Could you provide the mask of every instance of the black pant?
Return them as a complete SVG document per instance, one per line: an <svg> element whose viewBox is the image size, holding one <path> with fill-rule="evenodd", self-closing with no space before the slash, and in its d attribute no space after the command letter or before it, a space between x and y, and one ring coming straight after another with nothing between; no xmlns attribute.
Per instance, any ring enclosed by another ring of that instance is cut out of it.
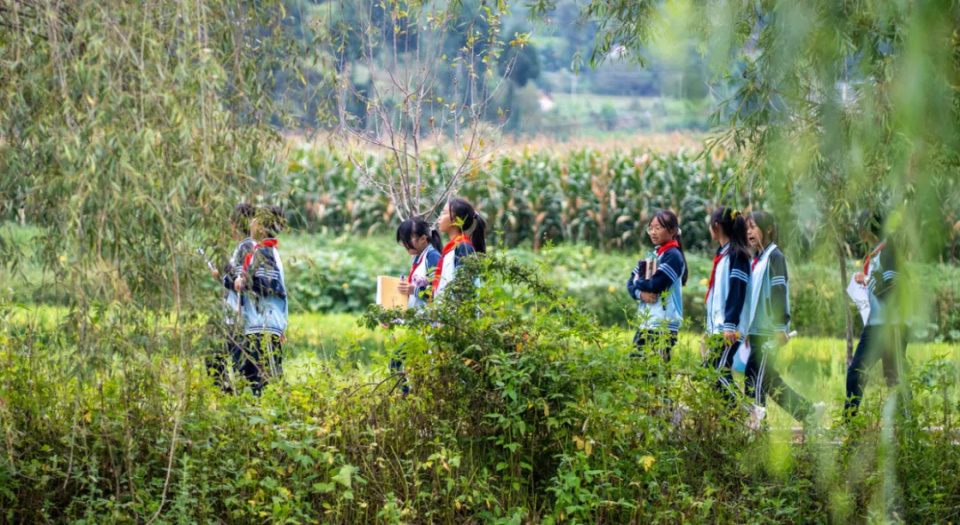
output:
<svg viewBox="0 0 960 525"><path fill-rule="evenodd" d="M857 414L862 398L868 371L878 360L882 360L883 372L889 388L898 385L900 376L906 364L905 352L907 344L907 334L905 325L887 325L865 326L853 358L847 372L845 413L848 419L853 417ZM906 392L907 396L902 396L902 392L897 395L903 407L910 392Z"/></svg>
<svg viewBox="0 0 960 525"><path fill-rule="evenodd" d="M389 363L389 368L392 374L402 373L405 369L405 352L402 348L406 345L404 342L395 352ZM401 378L402 384L401 390L403 395L409 394L409 386L406 377Z"/></svg>
<svg viewBox="0 0 960 525"><path fill-rule="evenodd" d="M269 380L282 375L282 347L279 336L271 334L252 334L244 337L244 344L234 356L234 362L237 372L249 382L254 395L260 396L263 388Z"/></svg>
<svg viewBox="0 0 960 525"><path fill-rule="evenodd" d="M236 356L241 355L241 348L233 337L230 337L220 350L211 355L209 355L205 358L208 375L213 378L214 384L225 392L229 392L231 390L225 379L226 368L228 360L236 360Z"/></svg>
<svg viewBox="0 0 960 525"><path fill-rule="evenodd" d="M671 358L671 351L678 341L678 337L677 332L669 332L669 334L655 332L641 328L635 333L634 343L637 352L631 353L631 357L642 357L652 350L656 351L665 362L669 362Z"/></svg>
<svg viewBox="0 0 960 525"><path fill-rule="evenodd" d="M708 358L703 366L717 371L719 375L714 387L725 396L730 403L732 407L736 405L740 392L733 379L732 370L735 355L740 347L742 341L738 341L731 345L726 342L720 335L712 335L707 338L706 342L708 349Z"/></svg>
<svg viewBox="0 0 960 525"><path fill-rule="evenodd" d="M776 342L774 338L769 336L751 335L750 340L751 352L746 363L745 376L745 393L756 405L765 406L768 393L774 401L799 421L803 421L810 412L811 407L810 403L786 384L780 374L775 368L775 355Z"/></svg>

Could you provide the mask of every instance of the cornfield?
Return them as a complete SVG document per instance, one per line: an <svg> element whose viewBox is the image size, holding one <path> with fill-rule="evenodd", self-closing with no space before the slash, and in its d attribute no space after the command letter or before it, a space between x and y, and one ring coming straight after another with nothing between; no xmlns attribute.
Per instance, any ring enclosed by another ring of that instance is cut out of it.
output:
<svg viewBox="0 0 960 525"><path fill-rule="evenodd" d="M491 242L509 247L531 243L535 251L547 243L580 242L608 250L642 247L650 215L659 209L670 208L679 214L685 244L690 248L708 249L710 240L705 219L712 203L722 200L737 203L748 201L733 186L735 164L723 155L701 155L685 150L669 153L640 150L602 152L592 148L583 148L556 155L548 151L524 152L498 158L472 174L459 193L475 204L490 224ZM346 161L327 149L314 149L299 152L291 166L291 203L296 210L293 219L297 226L310 231L365 235L374 233L391 234L398 221L393 206L386 197L362 181L358 171ZM449 170L442 155L428 156L432 179L426 184L438 184Z"/></svg>

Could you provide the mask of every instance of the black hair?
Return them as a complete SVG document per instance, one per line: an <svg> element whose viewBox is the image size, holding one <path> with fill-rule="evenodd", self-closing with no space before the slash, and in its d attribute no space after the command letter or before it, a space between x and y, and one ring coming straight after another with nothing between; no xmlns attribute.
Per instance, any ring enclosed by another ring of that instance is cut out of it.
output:
<svg viewBox="0 0 960 525"><path fill-rule="evenodd" d="M486 252L485 236L486 224L485 220L476 212L472 204L461 198L456 198L449 201L448 205L451 218L456 226L460 228L463 233L469 236L471 243L476 251L482 253Z"/></svg>
<svg viewBox="0 0 960 525"><path fill-rule="evenodd" d="M673 240L677 241L684 265L684 269L682 277L682 285L686 285L688 278L688 266L683 249L682 240L679 227L679 221L677 216L672 210L660 210L654 215L654 219L666 230L673 230L676 232L673 237Z"/></svg>
<svg viewBox="0 0 960 525"><path fill-rule="evenodd" d="M748 220L753 221L761 231L764 237L763 240L769 244L770 242L779 243L779 229L772 214L767 212L758 210L753 212L748 215Z"/></svg>
<svg viewBox="0 0 960 525"><path fill-rule="evenodd" d="M231 222L236 229L244 233L244 235L250 235L250 220L255 216L256 212L255 208L250 203L242 202L234 206L230 219Z"/></svg>
<svg viewBox="0 0 960 525"><path fill-rule="evenodd" d="M711 225L718 224L723 232L730 240L731 248L750 261L751 256L747 236L746 219L740 211L727 206L719 206L712 211L711 218Z"/></svg>
<svg viewBox="0 0 960 525"><path fill-rule="evenodd" d="M399 226L397 230L396 237L397 242L405 246L407 249L414 250L415 248L411 243L412 236L427 236L430 244L438 251L442 251L442 245L439 233L435 230L432 230L430 225L426 220L421 217L412 217L404 220Z"/></svg>
<svg viewBox="0 0 960 525"><path fill-rule="evenodd" d="M280 206L272 205L262 206L260 216L264 232L268 238L275 238L279 233L285 229L285 216L283 210Z"/></svg>
<svg viewBox="0 0 960 525"><path fill-rule="evenodd" d="M879 239L883 237L884 216L878 209L866 209L860 213L857 222L858 229L868 231Z"/></svg>

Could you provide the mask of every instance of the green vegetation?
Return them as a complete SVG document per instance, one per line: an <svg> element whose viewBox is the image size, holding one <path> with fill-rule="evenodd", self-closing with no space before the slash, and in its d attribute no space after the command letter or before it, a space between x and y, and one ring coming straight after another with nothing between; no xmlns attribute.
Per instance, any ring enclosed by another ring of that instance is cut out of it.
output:
<svg viewBox="0 0 960 525"><path fill-rule="evenodd" d="M532 2L533 14L588 23L583 34L571 22L525 47L526 86L513 92L517 104L529 104L534 86L581 93L564 67L586 46L597 78L582 82L597 96L684 97L697 118L719 100L705 154L583 150L520 155L450 171L451 151L430 147L390 160L350 149L390 178L401 163L416 165L404 195L428 193L441 204L454 172L469 177L462 191L492 219L491 255L468 259L443 300L422 311L386 312L371 306L373 275L406 271L406 258L392 238L396 211L427 210L361 184L353 165L326 151L292 155L280 134L309 116L329 117L329 97L299 97L297 90L324 92L333 76L358 93L412 72L407 47L370 57L366 69L318 55L314 32L358 13L327 20L315 1L0 0L0 278L11 290L0 294L0 523L341 523L956 522L960 517L958 311L957 239L960 124L958 6L948 2L708 2L604 0ZM716 202L775 211L791 263L794 325L802 335L780 352L780 367L803 394L831 403L825 427L810 423L796 440L782 429L797 424L772 407L771 432L746 430L745 412L714 395L714 373L698 365L696 325L709 248L703 217ZM285 205L301 234L281 237L295 314L288 332L286 374L257 399L244 390L226 396L208 379L203 360L223 347L221 286L212 280L196 248L221 258L233 248L227 214L238 201ZM855 229L858 214L869 207L885 213L884 232L896 242L901 284L890 305L913 319L911 396L903 405L874 373L861 417L839 426L841 377L858 325L841 291L865 249ZM680 212L694 277L686 295L689 324L674 362L629 358L633 306L619 288L644 246L643 223L661 206ZM438 44L486 66L460 69L436 85L455 90L460 78L498 82L499 56L470 51L480 42L459 29ZM426 35L403 1L390 1L358 18L384 30L378 37ZM440 2L470 16L430 21L440 27L468 19L515 27L507 2ZM412 96L380 99L426 118L438 94L403 85ZM609 98L593 109L604 132L620 130L620 101ZM364 95L342 116L376 142L390 133L367 133ZM444 125L457 126L468 105L444 95ZM405 138L424 136L386 111L378 117ZM617 70L619 58L647 61L642 75ZM655 34L682 34L663 50L653 50ZM402 353L406 371L397 374L387 363ZM497 34L473 25L469 35Z"/></svg>
<svg viewBox="0 0 960 525"><path fill-rule="evenodd" d="M686 336L666 376L656 361L627 358L629 333L603 329L528 269L496 256L465 269L478 272L485 285L473 292L470 279L462 277L451 291L465 300L430 310L429 316L370 311L352 337L325 339L325 327L343 334L347 317L295 317L286 381L271 386L261 400L214 391L199 358L142 354L131 367L122 359L75 378L70 342L38 325L24 326L5 315L3 367L0 374L6 459L0 496L7 521L115 522L156 515L163 521L407 522L412 520L510 522L650 521L657 519L719 522L848 521L874 508L886 485L872 484L844 492L848 471L879 475L883 467L862 456L843 459L842 449L826 446L833 434L809 432L804 443L791 445L791 431L749 434L714 395ZM908 426L899 443L895 463L899 507L906 521L948 521L956 516L958 452L949 433L924 431ZM950 412L957 399L956 347L917 345L914 408L918 419L905 425L951 427ZM814 399L831 400L835 418L843 366L840 341L799 339L781 354L781 367ZM884 389L877 386L865 405L863 439L877 440ZM403 344L413 394L398 396L399 377L388 373L385 361ZM662 404L664 394L690 408L680 425ZM404 316L405 326L385 332L378 325ZM775 412L770 423L779 429L793 423ZM21 350L38 341L44 341L42 353Z"/></svg>

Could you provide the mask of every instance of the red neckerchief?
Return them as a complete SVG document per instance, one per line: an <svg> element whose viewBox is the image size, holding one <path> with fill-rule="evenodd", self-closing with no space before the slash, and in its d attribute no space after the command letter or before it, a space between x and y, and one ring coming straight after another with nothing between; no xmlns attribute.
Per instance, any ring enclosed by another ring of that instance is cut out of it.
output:
<svg viewBox="0 0 960 525"><path fill-rule="evenodd" d="M714 259L707 291L704 301L705 305L709 297L714 285L716 268L720 260L726 255L727 251L722 251L716 255Z"/></svg>
<svg viewBox="0 0 960 525"><path fill-rule="evenodd" d="M657 248L656 253L658 257L671 248L679 248L679 244L676 240L672 240L668 242Z"/></svg>
<svg viewBox="0 0 960 525"><path fill-rule="evenodd" d="M888 241L884 240L877 246L865 260L863 270L864 277L869 275L869 267L870 263L875 256L884 248L887 242Z"/></svg>
<svg viewBox="0 0 960 525"><path fill-rule="evenodd" d="M461 233L453 238L444 247L436 270L434 279L432 283L431 300L435 295L440 282L444 260L447 254L455 249L460 244L465 243L471 246L473 246L468 237Z"/></svg>
<svg viewBox="0 0 960 525"><path fill-rule="evenodd" d="M427 251L429 250L429 245L426 249L425 247L423 251L418 257L415 258L411 268L410 273L408 277L408 282L412 283L412 277L414 273L421 263L422 263L426 256Z"/></svg>
<svg viewBox="0 0 960 525"><path fill-rule="evenodd" d="M260 243L256 243L250 253L248 253L245 257L243 265L243 271L246 272L253 259L254 255L260 247L273 247L277 246L278 242L276 239L267 239Z"/></svg>
<svg viewBox="0 0 960 525"><path fill-rule="evenodd" d="M756 254L755 255L752 261L751 266L751 270L754 270L756 265L762 257L763 255L769 247L771 243L768 243L768 245L764 247L761 251Z"/></svg>

